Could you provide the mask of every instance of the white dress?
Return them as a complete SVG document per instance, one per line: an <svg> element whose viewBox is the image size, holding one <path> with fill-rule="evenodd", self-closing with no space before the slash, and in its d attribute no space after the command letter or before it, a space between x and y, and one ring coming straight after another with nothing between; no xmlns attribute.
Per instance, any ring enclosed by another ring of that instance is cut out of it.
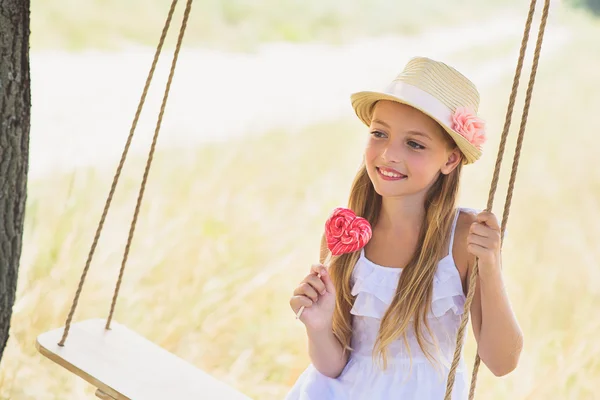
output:
<svg viewBox="0 0 600 400"><path fill-rule="evenodd" d="M447 378L455 348L456 335L463 311L465 299L460 277L450 250L447 256L440 260L434 277L431 310L428 320L432 333L436 336L440 352L435 354L439 359L439 364L432 364L425 356L413 335L409 334L409 345L412 358L412 370L410 370L410 359L402 340L397 340L388 349L388 369L383 370L373 361L372 352L380 322L395 293L401 269L380 266L367 259L363 251L354 269L352 279L352 293L356 298L352 309L353 321L352 353L347 364L339 377L334 379L321 374L311 364L301 375L286 397L286 400L380 400L397 399L444 400ZM468 399L468 389L465 362L461 357L452 394L452 400ZM460 211L477 213L477 210L459 208L452 225L449 249L453 248L455 227Z"/></svg>

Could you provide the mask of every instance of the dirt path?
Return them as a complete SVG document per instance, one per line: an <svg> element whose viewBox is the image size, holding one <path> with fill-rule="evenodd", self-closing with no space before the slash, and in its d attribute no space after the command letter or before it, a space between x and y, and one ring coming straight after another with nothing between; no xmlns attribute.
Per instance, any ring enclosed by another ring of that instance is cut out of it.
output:
<svg viewBox="0 0 600 400"><path fill-rule="evenodd" d="M378 89L395 76L409 58L419 54L441 59L472 48L513 41L518 49L524 16L507 15L491 21L480 21L472 26L432 31L417 37L407 38L393 37L362 40L343 46L277 44L266 46L257 54L237 54L194 49L182 49L159 142L159 146L190 145L260 132L273 128L300 129L310 124L351 114L349 93L366 88ZM33 102L32 117L30 177L35 178L58 169L71 169L79 166L116 161L122 150L153 54L153 49L142 48L119 53L88 52L84 53L34 52L31 57ZM132 150L146 152L153 131L171 55L166 52L157 74L136 134ZM493 81L504 73L512 72L516 58L512 55L476 65L467 62L455 64L481 87ZM560 29L551 27L547 34L545 55L565 43L567 35Z"/></svg>

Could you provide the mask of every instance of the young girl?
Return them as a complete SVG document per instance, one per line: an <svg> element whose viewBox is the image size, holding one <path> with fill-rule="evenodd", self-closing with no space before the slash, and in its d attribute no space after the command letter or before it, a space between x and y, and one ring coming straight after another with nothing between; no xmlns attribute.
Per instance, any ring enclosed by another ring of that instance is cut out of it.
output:
<svg viewBox="0 0 600 400"><path fill-rule="evenodd" d="M485 137L484 124L476 115L480 96L472 82L447 64L421 57L410 60L400 75L382 92L360 92L352 95L352 104L357 116L370 128L363 163L352 185L348 207L369 221L373 229L372 238L363 250L334 258L330 266L315 265L294 291L289 304L295 313L306 307L300 318L306 328L311 365L304 371L286 398L290 400L398 399L443 400L471 272L477 256L479 260L479 275L470 317L481 360L498 377L516 368L524 340L505 292L501 271L500 230L497 218L491 213L455 207L462 167L478 160ZM452 393L452 399L467 399L468 387L465 361L461 359ZM328 255L324 237L320 262Z"/></svg>

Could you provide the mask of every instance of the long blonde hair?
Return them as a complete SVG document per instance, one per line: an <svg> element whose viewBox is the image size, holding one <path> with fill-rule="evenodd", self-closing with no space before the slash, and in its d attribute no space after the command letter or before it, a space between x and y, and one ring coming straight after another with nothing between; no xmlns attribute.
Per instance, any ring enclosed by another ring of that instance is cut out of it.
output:
<svg viewBox="0 0 600 400"><path fill-rule="evenodd" d="M416 339L425 356L431 361L436 361L430 349L431 342L424 336L423 327L428 332L429 337L433 338L427 319L427 314L431 303L433 280L439 260L445 256L447 248L447 237L453 220L462 164L461 163L448 175L441 174L425 196L425 214L417 248L408 264L402 269L395 297L382 318L379 332L374 349L374 355L380 356L385 369L387 365L387 347L400 337L408 348L408 330L414 329ZM330 268L330 274L336 288L336 307L333 318L333 333L343 346L345 352L351 351L352 323L351 309L355 299L351 292L351 280L353 269L360 256L360 251L333 258ZM375 190L363 162L352 184L348 205L356 214L365 218L374 226L377 222L381 206L381 197Z"/></svg>

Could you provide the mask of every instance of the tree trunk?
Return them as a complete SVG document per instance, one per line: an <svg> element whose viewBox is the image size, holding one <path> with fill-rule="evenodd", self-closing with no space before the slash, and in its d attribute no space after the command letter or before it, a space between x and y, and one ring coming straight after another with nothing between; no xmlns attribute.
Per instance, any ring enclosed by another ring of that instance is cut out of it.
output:
<svg viewBox="0 0 600 400"><path fill-rule="evenodd" d="M30 28L29 23L30 0L0 0L0 361L9 337L10 322L15 298L19 263L21 254L27 182L31 100L30 94L29 47Z"/></svg>

